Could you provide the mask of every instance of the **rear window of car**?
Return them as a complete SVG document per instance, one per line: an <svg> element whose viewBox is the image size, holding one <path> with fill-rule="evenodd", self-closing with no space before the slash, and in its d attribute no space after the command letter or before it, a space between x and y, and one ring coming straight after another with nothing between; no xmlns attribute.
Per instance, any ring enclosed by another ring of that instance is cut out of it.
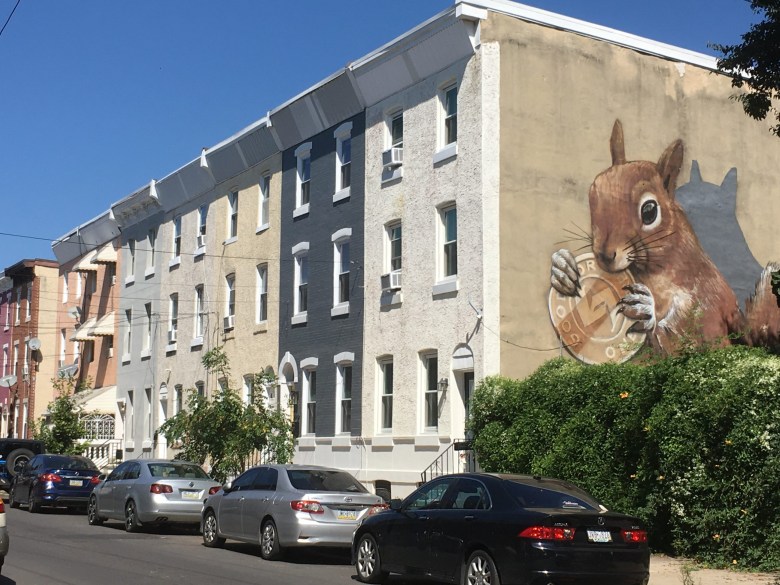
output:
<svg viewBox="0 0 780 585"><path fill-rule="evenodd" d="M291 485L296 489L304 491L334 491L368 493L368 490L349 473L343 471L333 470L291 470L290 468L287 472Z"/></svg>
<svg viewBox="0 0 780 585"><path fill-rule="evenodd" d="M76 457L46 457L42 465L47 468L51 468L75 470L87 470L96 471L97 469L96 465L89 459Z"/></svg>
<svg viewBox="0 0 780 585"><path fill-rule="evenodd" d="M511 481L507 481L506 486L512 497L524 508L582 509L591 510L598 510L598 503L585 493L577 489L564 489L560 486L544 487Z"/></svg>
<svg viewBox="0 0 780 585"><path fill-rule="evenodd" d="M185 479L210 479L208 475L199 466L192 464L160 463L153 463L147 465L152 476L156 478Z"/></svg>

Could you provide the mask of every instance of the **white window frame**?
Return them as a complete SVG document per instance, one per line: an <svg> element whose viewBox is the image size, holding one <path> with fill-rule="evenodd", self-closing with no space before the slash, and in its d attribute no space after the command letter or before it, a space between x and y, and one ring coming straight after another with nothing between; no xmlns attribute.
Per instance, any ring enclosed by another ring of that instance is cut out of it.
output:
<svg viewBox="0 0 780 585"><path fill-rule="evenodd" d="M227 198L228 205L227 222L227 231L228 237L224 242L226 245L234 242L237 240L238 232L238 219L239 191L236 189L230 191Z"/></svg>
<svg viewBox="0 0 780 585"><path fill-rule="evenodd" d="M205 326L205 289L203 284L199 284L195 286L194 305L194 313L195 319L193 329L193 338L192 345L202 345Z"/></svg>
<svg viewBox="0 0 780 585"><path fill-rule="evenodd" d="M235 273L231 273L225 276L225 289L226 293L225 302L225 317L235 317L236 291L236 278Z"/></svg>
<svg viewBox="0 0 780 585"><path fill-rule="evenodd" d="M292 324L306 323L307 319L308 302L309 250L309 242L301 242L292 248L292 254L294 258L294 292L293 303L294 313L292 319ZM306 296L306 307L303 309L301 299ZM305 283L302 279L305 273L306 277Z"/></svg>
<svg viewBox="0 0 780 585"><path fill-rule="evenodd" d="M132 346L132 314L133 312L131 308L125 310L125 342L122 360L123 362L129 362L131 358Z"/></svg>
<svg viewBox="0 0 780 585"><path fill-rule="evenodd" d="M335 181L335 189L333 197L333 203L350 197L352 150L351 146L353 122L345 122L335 130L333 135L336 142L336 158Z"/></svg>
<svg viewBox="0 0 780 585"><path fill-rule="evenodd" d="M351 282L350 245L352 234L352 228L344 228L332 234L331 238L333 245L333 305L331 311L331 316L343 315L349 313L349 301L351 290ZM344 281L344 276L346 276L346 284Z"/></svg>
<svg viewBox="0 0 780 585"><path fill-rule="evenodd" d="M169 268L180 264L181 260L182 238L182 215L178 215L173 218L172 225L172 256L169 262Z"/></svg>
<svg viewBox="0 0 780 585"><path fill-rule="evenodd" d="M438 432L440 415L438 403L439 398L438 389L438 353L433 351L428 351L420 353L421 374L420 378L421 398L421 420L423 432ZM429 425L434 415L435 416L436 425ZM435 412L431 412L431 403L435 404ZM430 363L435 359L435 367L431 370L434 364ZM431 384L434 388L430 388Z"/></svg>
<svg viewBox="0 0 780 585"><path fill-rule="evenodd" d="M178 414L183 410L184 404L184 396L183 387L180 383L174 386L174 397L173 414L174 416Z"/></svg>
<svg viewBox="0 0 780 585"><path fill-rule="evenodd" d="M178 332L178 313L179 297L178 293L172 293L169 298L169 311L168 330L169 334L168 339L170 339L170 332ZM176 346L176 341L167 343L170 345Z"/></svg>
<svg viewBox="0 0 780 585"><path fill-rule="evenodd" d="M247 374L242 377L242 401L244 405L251 405L254 399L254 374Z"/></svg>
<svg viewBox="0 0 780 585"><path fill-rule="evenodd" d="M257 280L256 289L256 324L266 323L268 319L268 264L259 264L256 268L256 276Z"/></svg>
<svg viewBox="0 0 780 585"><path fill-rule="evenodd" d="M135 279L136 242L135 238L129 238L127 246L128 254L127 269L125 279L125 284L132 284ZM77 273L77 279L76 286L77 284L76 298L80 298L81 284L80 273Z"/></svg>
<svg viewBox="0 0 780 585"><path fill-rule="evenodd" d="M69 283L68 285L69 271L64 271L62 275L63 280L62 299L63 304L67 303L69 295Z"/></svg>
<svg viewBox="0 0 780 585"><path fill-rule="evenodd" d="M309 213L311 194L311 155L312 143L308 142L300 145L295 151L296 163L296 191L295 208L293 212L293 217L297 217ZM308 176L305 175L308 169Z"/></svg>
<svg viewBox="0 0 780 585"><path fill-rule="evenodd" d="M19 345L18 341L15 341L13 347L13 355L12 370L12 374L18 376L18 367L19 349Z"/></svg>
<svg viewBox="0 0 780 585"><path fill-rule="evenodd" d="M457 81L453 80L442 85L438 92L438 135L437 139L438 149L434 154L433 159L434 164L443 162L457 155L457 129L458 107L458 85ZM448 113L447 107L450 91L455 91L454 113ZM452 131L451 126L454 126L454 132ZM454 133L454 138L450 135Z"/></svg>
<svg viewBox="0 0 780 585"><path fill-rule="evenodd" d="M15 294L15 301L14 324L16 325L20 325L21 303L22 296L21 291L21 287L16 289Z"/></svg>
<svg viewBox="0 0 780 585"><path fill-rule="evenodd" d="M152 397L152 387L148 387L144 389L145 405L145 410L144 433L144 437L146 441L151 441L153 428L153 413L152 406L153 402Z"/></svg>
<svg viewBox="0 0 780 585"><path fill-rule="evenodd" d="M386 272L401 271L403 263L403 225L401 220L395 220L385 225L385 262ZM399 244L398 256L394 256L394 244L397 240ZM398 237L395 237L395 230L398 230Z"/></svg>
<svg viewBox="0 0 780 585"><path fill-rule="evenodd" d="M3 348L3 376L8 375L9 355L9 345L4 343Z"/></svg>
<svg viewBox="0 0 780 585"><path fill-rule="evenodd" d="M437 214L436 244L437 248L436 259L436 280L432 292L433 296L455 292L459 289L457 252L458 244L458 236L457 205L453 202L448 202L438 207ZM447 220L451 212L455 212L455 228L454 239L447 239L453 236L447 232ZM452 250L454 250L454 273L448 274L449 265L447 260L452 257Z"/></svg>
<svg viewBox="0 0 780 585"><path fill-rule="evenodd" d="M258 212L258 225L256 231L258 233L267 229L270 227L270 198L271 178L271 174L264 174L260 180L259 185Z"/></svg>
<svg viewBox="0 0 780 585"><path fill-rule="evenodd" d="M199 256L205 254L205 250L207 241L207 232L208 204L204 203L197 208L197 224L194 256ZM203 236L204 242L204 246L198 246L198 240L200 236Z"/></svg>
<svg viewBox="0 0 780 585"><path fill-rule="evenodd" d="M198 396L205 397L206 395L205 387L205 383L202 381L196 381L195 386L196 392Z"/></svg>
<svg viewBox="0 0 780 585"><path fill-rule="evenodd" d="M354 382L354 377L355 371L353 366L354 360L354 354L349 352L345 352L334 357L334 361L336 366L336 420L335 435L351 435L352 407L352 399L355 393ZM345 425L349 428L344 431L345 423L343 413L346 403L348 403L349 415L349 422ZM349 396L345 396L345 375L347 367L349 370Z"/></svg>
<svg viewBox="0 0 780 585"><path fill-rule="evenodd" d="M377 394L379 398L378 419L378 426L379 432L386 433L392 432L393 428L393 410L394 394L393 390L394 384L394 361L392 355L378 360L379 370L379 386ZM389 425L385 424L388 418L388 408L389 410ZM388 367L390 381L388 389Z"/></svg>
<svg viewBox="0 0 780 585"><path fill-rule="evenodd" d="M301 414L301 436L307 435L312 436L316 435L316 408L317 386L317 374L318 358L307 358L301 361L301 387L300 400L302 401Z"/></svg>
<svg viewBox="0 0 780 585"><path fill-rule="evenodd" d="M144 308L146 319L146 324L141 355L142 358L151 356L152 342L152 303L145 303Z"/></svg>
<svg viewBox="0 0 780 585"><path fill-rule="evenodd" d="M6 302L5 321L4 328L6 331L10 329L10 317L12 301L12 292L8 291L6 295Z"/></svg>
<svg viewBox="0 0 780 585"><path fill-rule="evenodd" d="M30 321L32 314L32 293L33 285L31 281L26 287L26 304L25 321Z"/></svg>
<svg viewBox="0 0 780 585"><path fill-rule="evenodd" d="M157 231L155 227L148 230L147 242L148 248L146 255L146 262L145 277L153 276L155 272L155 263Z"/></svg>
<svg viewBox="0 0 780 585"><path fill-rule="evenodd" d="M395 108L387 113L385 122L386 126L386 141L387 148L403 148L403 132L404 112L403 108ZM401 130L401 135L400 140L394 138L393 131L396 120L400 120Z"/></svg>

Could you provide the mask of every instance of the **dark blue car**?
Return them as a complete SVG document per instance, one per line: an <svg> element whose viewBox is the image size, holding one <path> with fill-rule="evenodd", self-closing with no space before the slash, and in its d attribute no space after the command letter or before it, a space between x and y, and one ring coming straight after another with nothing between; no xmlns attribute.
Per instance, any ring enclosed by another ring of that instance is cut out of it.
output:
<svg viewBox="0 0 780 585"><path fill-rule="evenodd" d="M98 467L87 457L50 454L35 455L12 480L9 495L10 506L15 508L22 504L27 504L29 512L38 512L42 506L51 506L86 509L89 498L95 486L100 482Z"/></svg>

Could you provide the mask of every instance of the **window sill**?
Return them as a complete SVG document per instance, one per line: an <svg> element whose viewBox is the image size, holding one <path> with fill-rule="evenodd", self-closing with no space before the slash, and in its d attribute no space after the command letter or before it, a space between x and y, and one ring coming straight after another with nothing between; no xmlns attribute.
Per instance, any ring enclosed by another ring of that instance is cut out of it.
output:
<svg viewBox="0 0 780 585"><path fill-rule="evenodd" d="M121 359L121 363L124 365L125 364L129 364L131 361L131 355L129 354L124 354Z"/></svg>
<svg viewBox="0 0 780 585"><path fill-rule="evenodd" d="M14 326L18 326L20 325L20 321L17 319L16 321L15 319Z"/></svg>
<svg viewBox="0 0 780 585"><path fill-rule="evenodd" d="M437 296L451 293L459 291L459 282L457 276L452 277L447 277L447 279L437 282L432 288L432 296L436 297Z"/></svg>
<svg viewBox="0 0 780 585"><path fill-rule="evenodd" d="M151 439L144 439L142 443L142 450L151 450L153 445L153 443Z"/></svg>
<svg viewBox="0 0 780 585"><path fill-rule="evenodd" d="M147 278L153 277L155 273L155 267L150 267L145 270L144 277Z"/></svg>
<svg viewBox="0 0 780 585"><path fill-rule="evenodd" d="M293 316L291 319L291 324L294 325L298 324L307 323L307 312L303 312Z"/></svg>
<svg viewBox="0 0 780 585"><path fill-rule="evenodd" d="M338 435L334 437L331 444L332 448L339 448L343 449L346 448L350 448L352 440L351 434L344 434L342 435Z"/></svg>
<svg viewBox="0 0 780 585"><path fill-rule="evenodd" d="M9 325L5 325L4 327L4 331L9 331L10 327Z"/></svg>
<svg viewBox="0 0 780 585"><path fill-rule="evenodd" d="M435 165L449 160L457 156L458 151L457 146L457 141L442 148L433 154L433 164Z"/></svg>
<svg viewBox="0 0 780 585"><path fill-rule="evenodd" d="M254 334L263 333L267 332L268 330L268 325L267 321L262 321L264 322L256 323L255 325Z"/></svg>
<svg viewBox="0 0 780 585"><path fill-rule="evenodd" d="M181 260L180 256L176 256L169 261L168 265L169 269L180 265L181 261Z"/></svg>
<svg viewBox="0 0 780 585"><path fill-rule="evenodd" d="M378 448L387 447L393 447L395 443L392 434L392 429L382 429L381 433L386 433L388 434L376 435L372 438L372 447L380 447Z"/></svg>
<svg viewBox="0 0 780 585"><path fill-rule="evenodd" d="M384 168L381 177L381 181L382 185L395 181L401 180L403 177L403 167L401 166L391 168Z"/></svg>
<svg viewBox="0 0 780 585"><path fill-rule="evenodd" d="M141 360L145 360L150 359L151 355L151 350L149 349L144 349L143 351L142 349L140 356Z"/></svg>
<svg viewBox="0 0 780 585"><path fill-rule="evenodd" d="M200 337L196 337L191 340L190 348L197 347L202 346L203 344L203 338L201 335Z"/></svg>
<svg viewBox="0 0 780 585"><path fill-rule="evenodd" d="M349 302L344 302L346 303L341 303L331 308L331 317L343 315L349 315Z"/></svg>
<svg viewBox="0 0 780 585"><path fill-rule="evenodd" d="M134 450L135 447L134 440L128 440L126 441L125 442L125 449L130 450Z"/></svg>
<svg viewBox="0 0 780 585"><path fill-rule="evenodd" d="M350 186L340 190L334 193L332 200L335 203L342 200L348 199L350 196Z"/></svg>
<svg viewBox="0 0 780 585"><path fill-rule="evenodd" d="M256 234L259 234L269 229L270 227L270 223L266 223L261 225L256 228Z"/></svg>
<svg viewBox="0 0 780 585"><path fill-rule="evenodd" d="M223 241L223 245L226 246L235 243L237 240L237 236L233 236Z"/></svg>
<svg viewBox="0 0 780 585"><path fill-rule="evenodd" d="M29 322L31 320L31 316L29 315L28 314L25 318L25 322Z"/></svg>
<svg viewBox="0 0 780 585"><path fill-rule="evenodd" d="M176 352L177 348L177 344L175 343L171 343L166 346L165 351L167 353L171 353Z"/></svg>
<svg viewBox="0 0 780 585"><path fill-rule="evenodd" d="M415 435L415 447L432 448L439 448L441 442L438 433L438 429L432 429L428 430L426 429L423 434Z"/></svg>
<svg viewBox="0 0 780 585"><path fill-rule="evenodd" d="M296 208L293 212L293 218L296 218L301 216L306 215L309 213L309 203L307 203Z"/></svg>
<svg viewBox="0 0 780 585"><path fill-rule="evenodd" d="M297 441L298 443L298 447L304 449L312 450L316 447L315 435L308 435L299 437Z"/></svg>
<svg viewBox="0 0 780 585"><path fill-rule="evenodd" d="M132 276L128 276L126 277L124 282L126 287L127 286L134 284L135 280L135 278L133 274Z"/></svg>
<svg viewBox="0 0 780 585"><path fill-rule="evenodd" d="M401 291L392 291L390 292L383 292L380 298L380 306L386 306L401 305L403 300L403 296Z"/></svg>
<svg viewBox="0 0 780 585"><path fill-rule="evenodd" d="M201 246L201 247L196 248L194 252L193 253L193 257L196 258L205 255L205 246Z"/></svg>

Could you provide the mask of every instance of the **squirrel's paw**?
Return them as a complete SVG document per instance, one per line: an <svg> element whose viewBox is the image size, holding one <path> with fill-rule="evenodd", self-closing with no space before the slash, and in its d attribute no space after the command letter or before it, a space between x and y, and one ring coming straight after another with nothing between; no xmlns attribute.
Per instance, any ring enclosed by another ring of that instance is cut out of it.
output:
<svg viewBox="0 0 780 585"><path fill-rule="evenodd" d="M554 289L561 294L567 296L579 296L580 290L579 276L576 261L572 253L569 250L561 249L552 254L551 279L551 284Z"/></svg>
<svg viewBox="0 0 780 585"><path fill-rule="evenodd" d="M618 312L635 321L627 331L631 333L645 333L653 331L656 325L654 300L651 292L647 286L638 283L634 283L623 287L629 294L625 295L618 303Z"/></svg>

